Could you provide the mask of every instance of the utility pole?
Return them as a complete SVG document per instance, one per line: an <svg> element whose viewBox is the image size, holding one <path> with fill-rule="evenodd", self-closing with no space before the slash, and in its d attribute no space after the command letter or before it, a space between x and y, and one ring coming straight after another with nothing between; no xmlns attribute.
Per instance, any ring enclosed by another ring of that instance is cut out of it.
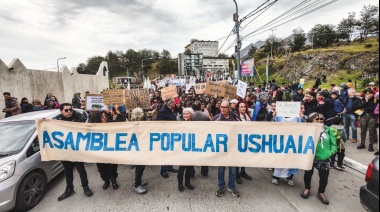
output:
<svg viewBox="0 0 380 212"><path fill-rule="evenodd" d="M274 37L273 31L277 29L270 29L272 32L272 36L271 49L271 59L273 59L273 46L274 39L273 35Z"/></svg>
<svg viewBox="0 0 380 212"><path fill-rule="evenodd" d="M239 32L240 24L238 12L238 6L236 0L233 0L236 6L236 12L233 16L233 20L235 21L235 31L237 35L237 44L235 50L237 54L237 61L238 75L238 79L239 81L241 77L240 62L240 56L241 42Z"/></svg>

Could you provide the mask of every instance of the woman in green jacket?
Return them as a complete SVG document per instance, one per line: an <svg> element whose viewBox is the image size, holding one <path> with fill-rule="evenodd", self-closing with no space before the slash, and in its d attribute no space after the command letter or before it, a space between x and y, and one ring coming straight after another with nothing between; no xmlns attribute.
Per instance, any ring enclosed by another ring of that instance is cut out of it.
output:
<svg viewBox="0 0 380 212"><path fill-rule="evenodd" d="M301 195L305 200L310 196L311 184L312 177L314 172L314 168L318 169L320 179L318 193L317 197L321 200L322 203L328 205L329 202L325 194L325 190L327 186L328 182L329 173L331 168L330 157L337 152L336 139L334 134L334 130L330 127L324 124L317 146L312 170L305 171L304 178L305 188ZM316 113L311 113L309 116L309 120L314 123L324 123L324 118L322 114Z"/></svg>

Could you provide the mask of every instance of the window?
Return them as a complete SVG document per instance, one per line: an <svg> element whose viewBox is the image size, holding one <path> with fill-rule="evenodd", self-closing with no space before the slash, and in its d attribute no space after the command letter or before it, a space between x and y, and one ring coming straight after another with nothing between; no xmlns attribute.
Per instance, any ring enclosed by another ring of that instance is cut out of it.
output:
<svg viewBox="0 0 380 212"><path fill-rule="evenodd" d="M33 141L31 145L29 147L26 153L26 156L29 157L40 151L40 148L38 136L36 136L36 137Z"/></svg>

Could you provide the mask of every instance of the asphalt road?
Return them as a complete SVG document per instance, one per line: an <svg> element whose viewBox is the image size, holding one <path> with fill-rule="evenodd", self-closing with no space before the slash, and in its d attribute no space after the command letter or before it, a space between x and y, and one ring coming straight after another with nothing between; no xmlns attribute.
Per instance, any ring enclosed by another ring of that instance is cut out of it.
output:
<svg viewBox="0 0 380 212"><path fill-rule="evenodd" d="M176 174L170 173L170 179L163 179L159 174L159 167L147 167L143 178L149 182L147 195L137 195L133 191L134 170L124 165L119 166L119 189L115 191L110 188L106 191L102 190L102 181L94 164L87 164L86 166L92 191L95 195L89 198L84 195L80 183L79 176L75 170L75 178L74 182L76 194L61 202L57 201L58 196L64 192L66 182L63 173L49 184L44 199L32 211L40 212L65 211L79 211L83 212L88 211L306 211L310 212L315 211L364 211L359 202L359 189L364 183L364 175L348 168L344 171L331 170L329 181L326 193L331 205L325 206L316 198L319 177L316 171L313 177L311 197L307 200L301 199L300 194L303 189L303 175L302 171L295 176L295 186L290 186L284 181L280 181L280 185L272 185L271 180L272 172L267 169L248 168L247 172L254 177L253 181L243 180L243 185L237 185L237 189L241 193L241 197L237 198L226 192L226 196L219 198L215 196L217 185L217 168L210 168L209 178L203 178L200 174L200 167L196 168L197 174L192 183L195 187L195 191L190 191L185 188L185 192L181 193L177 190L177 183Z"/></svg>

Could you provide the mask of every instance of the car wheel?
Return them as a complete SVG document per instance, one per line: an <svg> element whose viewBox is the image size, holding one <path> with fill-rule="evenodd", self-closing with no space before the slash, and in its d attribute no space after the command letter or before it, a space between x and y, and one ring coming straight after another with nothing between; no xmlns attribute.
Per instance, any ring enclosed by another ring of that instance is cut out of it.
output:
<svg viewBox="0 0 380 212"><path fill-rule="evenodd" d="M20 211L24 211L29 210L37 205L41 200L45 192L46 185L46 181L43 175L37 172L33 172L29 174L28 174L22 181L18 189L16 199L16 204L15 209Z"/></svg>

